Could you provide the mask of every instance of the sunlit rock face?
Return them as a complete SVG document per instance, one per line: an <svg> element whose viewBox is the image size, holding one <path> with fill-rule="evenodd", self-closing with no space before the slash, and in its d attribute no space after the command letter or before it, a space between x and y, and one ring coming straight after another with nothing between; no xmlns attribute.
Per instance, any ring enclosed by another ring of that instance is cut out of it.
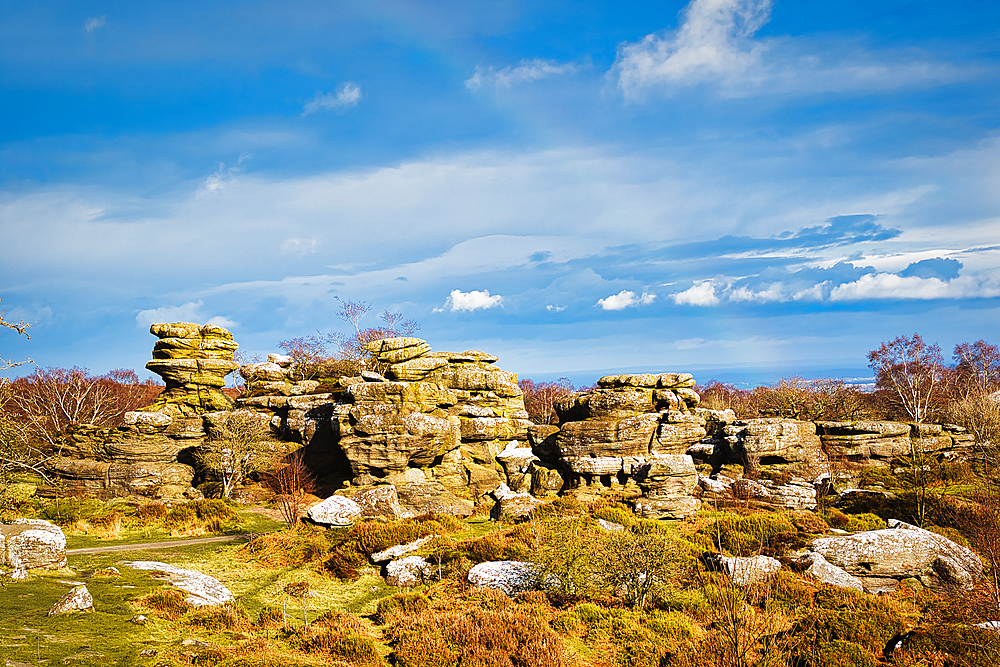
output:
<svg viewBox="0 0 1000 667"><path fill-rule="evenodd" d="M223 410L232 410L233 402L221 391L225 384L225 376L237 369L237 365L233 360L234 353L238 347L229 331L219 326L181 322L177 323L153 323L149 332L159 338L153 350L153 359L146 364L146 368L160 376L167 386L151 409L175 416L190 416Z"/></svg>

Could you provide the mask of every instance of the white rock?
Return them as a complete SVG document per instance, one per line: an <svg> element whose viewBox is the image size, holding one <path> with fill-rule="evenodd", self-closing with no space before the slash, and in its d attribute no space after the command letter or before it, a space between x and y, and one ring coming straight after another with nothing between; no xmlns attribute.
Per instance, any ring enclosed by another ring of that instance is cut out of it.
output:
<svg viewBox="0 0 1000 667"><path fill-rule="evenodd" d="M821 554L809 552L795 560L801 564L809 563L804 573L823 583L845 588L849 588L864 591L864 586L861 580L842 569L828 562Z"/></svg>
<svg viewBox="0 0 1000 667"><path fill-rule="evenodd" d="M267 359L267 363L272 363L277 365L282 368L289 368L293 362L292 356L273 353L268 355Z"/></svg>
<svg viewBox="0 0 1000 667"><path fill-rule="evenodd" d="M53 605L47 614L51 616L77 610L93 609L93 598L85 585L78 585Z"/></svg>
<svg viewBox="0 0 1000 667"><path fill-rule="evenodd" d="M538 507L544 504L543 500L536 498L527 492L517 493L513 491L505 484L502 483L491 493L497 501L493 511L494 518L505 516L516 518L528 516Z"/></svg>
<svg viewBox="0 0 1000 667"><path fill-rule="evenodd" d="M387 566L387 584L400 587L412 587L419 583L433 571L431 564L424 558L419 556L410 556L390 562Z"/></svg>
<svg viewBox="0 0 1000 667"><path fill-rule="evenodd" d="M822 555L827 561L857 576L901 578L935 574L950 579L951 583L966 587L970 586L974 578L982 574L982 563L972 551L937 534L897 520L889 520L889 528L833 537L818 538L813 541L811 550Z"/></svg>
<svg viewBox="0 0 1000 667"><path fill-rule="evenodd" d="M15 571L39 568L56 569L66 566L66 541L65 536L60 528L46 521L37 519L17 519L10 524L0 525L0 552L3 556L2 564L12 567Z"/></svg>
<svg viewBox="0 0 1000 667"><path fill-rule="evenodd" d="M173 585L189 595L184 599L189 603L196 606L213 605L221 605L234 599L232 594L218 579L195 570L179 568L166 563L151 561L137 561L123 563L134 569L162 572L165 578Z"/></svg>
<svg viewBox="0 0 1000 667"><path fill-rule="evenodd" d="M171 415L161 412L153 412L136 411L132 412L126 412L124 416L124 425L163 427L169 426L172 422Z"/></svg>
<svg viewBox="0 0 1000 667"><path fill-rule="evenodd" d="M520 593L537 587L540 582L540 575L539 566L533 563L517 561L490 561L477 564L471 568L468 574L468 581L476 586L498 589L512 597Z"/></svg>
<svg viewBox="0 0 1000 667"><path fill-rule="evenodd" d="M743 587L748 587L765 582L773 576L781 567L780 562L773 558L762 555L750 557L730 557L718 555L714 558L734 583Z"/></svg>
<svg viewBox="0 0 1000 667"><path fill-rule="evenodd" d="M624 531L624 527L620 524L612 522L602 519L598 518L597 521L598 526L603 529L610 532L620 532Z"/></svg>
<svg viewBox="0 0 1000 667"><path fill-rule="evenodd" d="M345 526L353 524L363 513L362 507L354 501L343 496L334 495L308 509L308 517L318 524L334 526Z"/></svg>
<svg viewBox="0 0 1000 667"><path fill-rule="evenodd" d="M372 553L371 560L376 563L389 561L398 558L403 555L420 549L423 545L437 537L436 535L429 535L406 544L394 546L380 552Z"/></svg>

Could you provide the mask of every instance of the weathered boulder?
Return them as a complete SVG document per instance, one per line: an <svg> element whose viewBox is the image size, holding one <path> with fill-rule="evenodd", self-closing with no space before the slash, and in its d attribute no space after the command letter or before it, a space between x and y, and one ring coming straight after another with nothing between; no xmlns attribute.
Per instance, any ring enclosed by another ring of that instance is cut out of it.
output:
<svg viewBox="0 0 1000 667"><path fill-rule="evenodd" d="M496 459L503 467L507 480L507 484L513 491L527 493L532 491L533 468L532 464L540 460L534 453L530 447L518 446L523 443L516 440L511 440L503 451L496 455Z"/></svg>
<svg viewBox="0 0 1000 667"><path fill-rule="evenodd" d="M343 496L334 495L309 508L308 513L309 518L316 523L331 526L346 526L355 523L362 515L363 509L358 503L351 499Z"/></svg>
<svg viewBox="0 0 1000 667"><path fill-rule="evenodd" d="M496 520L502 517L519 519L530 516L534 510L543 505L543 501L526 492L517 493L508 488L506 484L502 484L490 493L497 502L491 513Z"/></svg>
<svg viewBox="0 0 1000 667"><path fill-rule="evenodd" d="M804 573L822 583L830 585L862 591L864 587L862 581L841 568L831 564L820 553L808 552L795 559L796 566L804 567Z"/></svg>
<svg viewBox="0 0 1000 667"><path fill-rule="evenodd" d="M120 463L113 461L99 461L91 459L77 459L65 457L55 457L46 462L46 470L54 476L63 480L68 489L97 494L106 492L118 495L143 495L164 499L179 499L191 487L195 474L194 468L184 463L173 462L165 463Z"/></svg>
<svg viewBox="0 0 1000 667"><path fill-rule="evenodd" d="M774 576L781 567L781 563L777 560L768 556L760 555L749 557L731 557L720 554L706 554L705 559L713 568L726 573L735 584L746 588L762 584Z"/></svg>
<svg viewBox="0 0 1000 667"><path fill-rule="evenodd" d="M149 331L160 339L153 348L153 360L146 364L146 368L162 377L167 387L158 397L150 411L166 412L172 416L190 416L212 411L232 409L233 402L220 390L225 386L225 376L237 368L233 355L238 346L228 330L214 325L200 325L182 322L170 324L153 323Z"/></svg>
<svg viewBox="0 0 1000 667"><path fill-rule="evenodd" d="M541 581L539 566L533 563L517 561L488 561L473 566L468 572L468 580L472 585L500 590L512 597L537 587Z"/></svg>
<svg viewBox="0 0 1000 667"><path fill-rule="evenodd" d="M188 594L185 599L188 603L196 606L221 605L234 600L232 593L218 579L195 570L180 568L166 563L151 561L135 561L123 563L136 570L152 571L154 578L164 579L177 588Z"/></svg>
<svg viewBox="0 0 1000 667"><path fill-rule="evenodd" d="M890 422L856 421L854 422L819 422L815 425L824 447L835 456L853 460L874 459L886 460L911 453L910 426L904 423Z"/></svg>
<svg viewBox="0 0 1000 667"><path fill-rule="evenodd" d="M397 490L394 485L381 485L364 489L355 494L352 499L361 509L361 516L366 518L371 517L381 517L391 519L399 519L408 517L413 515L400 505Z"/></svg>
<svg viewBox="0 0 1000 667"><path fill-rule="evenodd" d="M403 587L412 587L422 582L433 570L432 566L426 559L420 556L409 556L390 562L386 567L386 583L392 586Z"/></svg>
<svg viewBox="0 0 1000 667"><path fill-rule="evenodd" d="M937 534L897 520L890 520L889 528L841 536L816 538L810 548L831 563L858 577L868 577L900 579L912 577L917 578L925 585L933 587L945 583L968 588L982 572L982 563L974 552Z"/></svg>
<svg viewBox="0 0 1000 667"><path fill-rule="evenodd" d="M38 519L17 519L9 524L0 525L0 553L3 565L11 567L16 572L23 572L30 569L57 569L66 566L66 540L62 529L46 521Z"/></svg>
<svg viewBox="0 0 1000 667"><path fill-rule="evenodd" d="M741 500L751 500L766 503L776 508L793 509L798 510L815 508L817 504L817 492L812 483L804 480L794 479L785 484L780 484L769 479L757 480L742 478L731 482L730 487L734 498Z"/></svg>
<svg viewBox="0 0 1000 667"><path fill-rule="evenodd" d="M811 422L779 418L761 418L763 419L737 420L726 424L723 428L723 432L732 450L741 462L750 460L760 464L787 463L799 463L811 466L822 466L827 460L820 437L816 435L816 425Z"/></svg>
<svg viewBox="0 0 1000 667"><path fill-rule="evenodd" d="M53 605L47 613L48 617L73 611L93 610L93 598L85 585L77 585Z"/></svg>
<svg viewBox="0 0 1000 667"><path fill-rule="evenodd" d="M437 536L429 535L418 539L409 543L391 547L385 550L371 554L370 559L375 563L381 563L396 559L406 554L418 550Z"/></svg>

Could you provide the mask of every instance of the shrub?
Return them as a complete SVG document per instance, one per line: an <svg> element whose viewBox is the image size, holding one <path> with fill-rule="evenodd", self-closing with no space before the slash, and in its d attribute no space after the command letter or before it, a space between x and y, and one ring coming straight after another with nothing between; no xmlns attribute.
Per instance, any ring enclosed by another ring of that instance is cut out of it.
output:
<svg viewBox="0 0 1000 667"><path fill-rule="evenodd" d="M835 508L831 508L824 513L824 520L832 527L842 529L850 520L848 516L843 512Z"/></svg>
<svg viewBox="0 0 1000 667"><path fill-rule="evenodd" d="M627 528L633 524L636 520L635 514L626 508L617 505L599 509L593 513L593 517L621 525Z"/></svg>
<svg viewBox="0 0 1000 667"><path fill-rule="evenodd" d="M151 524L166 517L168 511L167 507L160 503L151 503L138 507L132 514L129 522L138 527L143 527Z"/></svg>
<svg viewBox="0 0 1000 667"><path fill-rule="evenodd" d="M789 519L799 532L810 534L820 534L828 532L829 526L823 518L813 512L805 511L801 511L788 514Z"/></svg>
<svg viewBox="0 0 1000 667"><path fill-rule="evenodd" d="M576 633L581 629L582 625L580 617L574 612L567 612L556 617L551 623L552 628L561 634L567 635Z"/></svg>
<svg viewBox="0 0 1000 667"><path fill-rule="evenodd" d="M425 596L418 593L400 593L381 599L378 604L374 619L380 624L386 623L392 616L400 614L410 616L425 612L429 607L429 599Z"/></svg>
<svg viewBox="0 0 1000 667"><path fill-rule="evenodd" d="M316 634L305 644L308 651L327 651L334 657L358 665L376 665L383 664L382 657L374 640L370 637L347 633L331 629L325 629L324 631Z"/></svg>
<svg viewBox="0 0 1000 667"><path fill-rule="evenodd" d="M816 648L811 657L811 667L877 667L879 663L872 654L853 642L837 640L822 643Z"/></svg>
<svg viewBox="0 0 1000 667"><path fill-rule="evenodd" d="M695 618L703 620L708 618L711 611L708 601L700 590L694 589L679 589L667 587L654 588L651 598L654 608L664 611L681 611Z"/></svg>
<svg viewBox="0 0 1000 667"><path fill-rule="evenodd" d="M869 513L864 513L850 516L847 522L843 525L843 529L850 532L859 532L873 530L883 529L887 527L887 522L875 514Z"/></svg>
<svg viewBox="0 0 1000 667"><path fill-rule="evenodd" d="M471 560L476 563L499 560L503 560L511 542L504 533L497 531L476 539L464 542L459 545L459 549Z"/></svg>
<svg viewBox="0 0 1000 667"><path fill-rule="evenodd" d="M331 540L338 537L337 531L328 531L321 528L300 523L294 527L256 537L241 548L238 553L244 558L255 561L262 566L273 568L295 567L318 562L328 557L332 547Z"/></svg>
<svg viewBox="0 0 1000 667"><path fill-rule="evenodd" d="M258 615L257 625L271 628L276 627L284 622L284 615L280 608L272 606L263 606Z"/></svg>
<svg viewBox="0 0 1000 667"><path fill-rule="evenodd" d="M172 620L177 619L191 609L191 605L184 599L184 595L179 591L172 589L165 589L148 594L137 601L146 608Z"/></svg>
<svg viewBox="0 0 1000 667"><path fill-rule="evenodd" d="M464 613L437 613L428 611L415 617L397 620L387 633L393 644L393 659L399 667L446 667L458 664L485 667L559 667L566 661L560 637L542 621L517 609L494 611L473 608Z"/></svg>
<svg viewBox="0 0 1000 667"><path fill-rule="evenodd" d="M191 501L171 508L164 517L163 524L165 528L174 532L181 531L195 532L199 531L208 532L222 532L225 524L239 522L241 518L225 501L217 499L206 499Z"/></svg>
<svg viewBox="0 0 1000 667"><path fill-rule="evenodd" d="M214 606L196 610L188 616L188 622L192 625L212 631L218 631L225 630L230 631L244 629L247 625L247 620L245 612L230 605L224 606Z"/></svg>
<svg viewBox="0 0 1000 667"><path fill-rule="evenodd" d="M738 556L747 556L762 552L782 533L796 534L796 528L785 516L768 513L757 513L745 517L721 519L702 529L698 532L712 539L716 548L727 551Z"/></svg>
<svg viewBox="0 0 1000 667"><path fill-rule="evenodd" d="M824 587L815 594L815 607L798 620L793 627L793 632L818 643L840 640L857 644L872 651L881 651L890 638L902 631L904 627L904 616L890 599L883 599L850 589Z"/></svg>
<svg viewBox="0 0 1000 667"><path fill-rule="evenodd" d="M390 547L411 542L423 536L444 532L441 526L428 521L420 521L409 520L401 522L384 522L372 521L361 523L352 528L350 532L350 540L355 542L359 551L367 555L381 551Z"/></svg>

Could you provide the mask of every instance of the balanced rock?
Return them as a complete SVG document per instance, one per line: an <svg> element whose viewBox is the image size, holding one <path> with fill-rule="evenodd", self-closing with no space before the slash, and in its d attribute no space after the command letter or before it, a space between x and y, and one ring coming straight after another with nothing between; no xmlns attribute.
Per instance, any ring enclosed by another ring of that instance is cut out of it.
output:
<svg viewBox="0 0 1000 667"><path fill-rule="evenodd" d="M219 326L180 322L171 324L153 323L149 331L160 339L153 348L153 360L146 364L147 369L161 376L167 385L152 407L151 411L165 412L174 416L192 416L214 411L232 409L233 402L220 390L225 386L225 376L237 368L233 355L238 346L229 331Z"/></svg>
<svg viewBox="0 0 1000 667"><path fill-rule="evenodd" d="M123 563L134 569L139 570L153 571L153 578L163 578L177 588L188 594L185 599L188 603L196 606L221 605L234 600L232 593L218 579L195 570L180 568L166 563L151 561L135 561Z"/></svg>

